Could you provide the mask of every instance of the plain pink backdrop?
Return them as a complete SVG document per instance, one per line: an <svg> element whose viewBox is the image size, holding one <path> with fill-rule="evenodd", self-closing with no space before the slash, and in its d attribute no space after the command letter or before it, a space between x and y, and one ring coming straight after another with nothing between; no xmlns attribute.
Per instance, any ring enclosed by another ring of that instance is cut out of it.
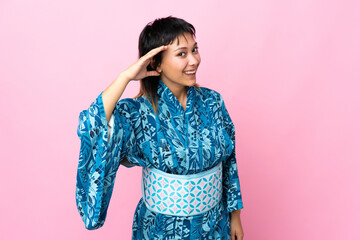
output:
<svg viewBox="0 0 360 240"><path fill-rule="evenodd" d="M141 168L119 168L113 195L104 227L94 231L86 230L75 205L75 184L80 142L76 134L79 113L89 105L120 73L137 59L137 39L145 24L159 17L174 16L184 18L196 27L202 62L198 75L198 84L217 90L223 95L236 129L236 150L243 200L242 221L246 240L360 239L359 227L360 199L360 96L360 31L359 2L343 0L237 1L87 1L2 0L0 4L0 92L1 122L0 126L1 166L0 239L130 239L134 210L141 196L140 187ZM131 82L122 97L134 97L138 91L138 82Z"/></svg>

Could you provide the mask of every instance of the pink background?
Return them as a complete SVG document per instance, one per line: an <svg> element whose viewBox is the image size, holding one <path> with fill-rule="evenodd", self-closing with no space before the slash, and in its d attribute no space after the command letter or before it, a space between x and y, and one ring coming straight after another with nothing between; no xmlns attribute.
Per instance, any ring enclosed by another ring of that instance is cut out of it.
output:
<svg viewBox="0 0 360 240"><path fill-rule="evenodd" d="M80 142L76 134L79 113L89 105L120 73L137 59L138 36L145 24L157 18L171 15L183 18L195 25L202 61L198 74L198 84L220 91L236 127L238 167L244 203L242 221L246 240L359 239L360 187L360 83L360 18L358 1L309 0L285 1L276 0L230 1L140 1L132 4L128 1L40 1L2 0L0 4L0 39L1 175L0 233L2 239L130 239L134 210L141 196L140 185L141 168L120 167L106 222L103 228L93 231L86 230L75 205L75 184ZM138 91L138 82L131 82L122 97L134 97Z"/></svg>

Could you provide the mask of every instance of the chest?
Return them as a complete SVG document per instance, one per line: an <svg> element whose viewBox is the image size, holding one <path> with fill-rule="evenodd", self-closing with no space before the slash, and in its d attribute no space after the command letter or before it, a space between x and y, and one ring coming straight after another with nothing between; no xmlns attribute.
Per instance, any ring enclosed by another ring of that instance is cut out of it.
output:
<svg viewBox="0 0 360 240"><path fill-rule="evenodd" d="M204 104L195 103L190 111L178 112L174 113L167 105L159 105L159 114L154 114L148 106L144 106L139 109L139 114L136 118L135 124L136 150L137 157L145 158L149 164L159 169L170 173L185 174L190 174L200 172L215 165L225 157L229 155L229 148L232 147L230 138L227 133L221 119L218 109L214 108L210 108Z"/></svg>

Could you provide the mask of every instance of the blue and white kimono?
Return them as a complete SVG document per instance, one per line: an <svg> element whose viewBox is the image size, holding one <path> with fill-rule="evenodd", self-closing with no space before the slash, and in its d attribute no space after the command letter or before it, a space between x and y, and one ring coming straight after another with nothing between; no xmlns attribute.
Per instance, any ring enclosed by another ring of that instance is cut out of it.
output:
<svg viewBox="0 0 360 240"><path fill-rule="evenodd" d="M230 239L230 224L229 213L234 210L243 208L235 152L235 128L226 108L222 97L218 92L204 87L187 87L186 111L181 104L160 78L158 90L158 114L155 114L150 102L143 96L134 99L130 98L125 98L118 101L112 115L113 127L110 135L102 99L102 92L88 109L80 113L77 132L81 142L79 162L77 173L76 196L77 207L87 229L95 229L101 227L104 223L113 189L116 172L121 164L126 167L140 166L145 167L153 167L168 173L185 175L199 173L210 169L223 161L223 195L219 204L207 212L198 215L188 216L172 216L154 212L148 209L141 197L136 208L133 221L133 239ZM128 161L123 161L126 155Z"/></svg>

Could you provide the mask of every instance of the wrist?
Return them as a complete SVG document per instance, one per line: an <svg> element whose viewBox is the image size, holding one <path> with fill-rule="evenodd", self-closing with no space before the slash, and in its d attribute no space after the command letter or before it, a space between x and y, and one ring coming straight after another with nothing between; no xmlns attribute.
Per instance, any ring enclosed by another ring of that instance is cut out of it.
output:
<svg viewBox="0 0 360 240"><path fill-rule="evenodd" d="M118 76L116 80L122 82L124 82L129 83L131 80L130 76L129 78L128 75L127 76L126 72L121 72Z"/></svg>
<svg viewBox="0 0 360 240"><path fill-rule="evenodd" d="M241 209L237 209L237 210L232 211L231 214L232 215L239 215L240 217Z"/></svg>

